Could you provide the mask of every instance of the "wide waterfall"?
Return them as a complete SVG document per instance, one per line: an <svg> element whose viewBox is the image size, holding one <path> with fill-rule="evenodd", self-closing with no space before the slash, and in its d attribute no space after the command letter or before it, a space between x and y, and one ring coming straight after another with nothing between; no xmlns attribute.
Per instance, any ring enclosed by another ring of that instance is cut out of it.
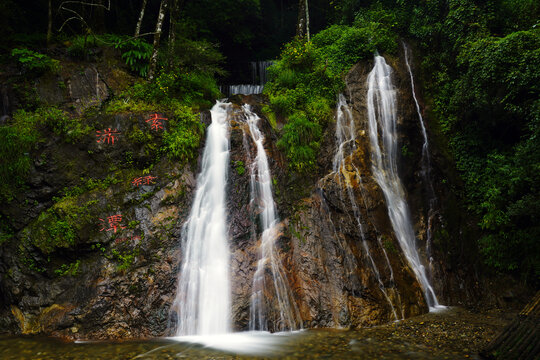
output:
<svg viewBox="0 0 540 360"><path fill-rule="evenodd" d="M369 129L369 134L372 150L372 165L374 177L383 191L387 206L390 220L401 248L417 278L422 288L428 306L433 309L439 305L434 291L427 277L426 270L420 259L415 243L416 239L412 224L410 212L405 196L405 192L398 174L397 163L397 140L396 136L397 108L396 91L392 83L391 75L392 70L383 57L376 55L374 68L368 75L368 87L367 102Z"/></svg>
<svg viewBox="0 0 540 360"><path fill-rule="evenodd" d="M275 298L279 313L279 318L273 330L292 330L297 328L296 322L298 317L298 311L290 293L286 276L277 251L274 245L278 234L278 216L272 192L272 180L266 152L263 145L264 137L258 126L259 117L251 111L249 105L244 105L243 109L246 117L252 139L256 146L256 157L250 169L251 198L250 204L259 208L255 211L259 217L262 231L259 249L260 249L259 258L253 281L249 326L250 330L268 330L268 323L267 314L269 310L267 304L267 294L271 293ZM272 282L267 281L270 274Z"/></svg>
<svg viewBox="0 0 540 360"><path fill-rule="evenodd" d="M207 131L207 136L200 173L197 179L197 187L190 215L184 226L182 236L182 266L178 280L178 289L172 310L178 314L178 323L176 335L199 335L220 334L230 332L231 299L229 266L230 260L227 230L226 197L227 173L229 158L229 128L227 117L230 104L218 101L211 110L212 122Z"/></svg>

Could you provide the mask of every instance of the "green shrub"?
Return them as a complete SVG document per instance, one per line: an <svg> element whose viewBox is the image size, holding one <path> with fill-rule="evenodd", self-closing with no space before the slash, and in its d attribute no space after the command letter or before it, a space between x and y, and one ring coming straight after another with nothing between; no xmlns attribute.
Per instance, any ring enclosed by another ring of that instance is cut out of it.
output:
<svg viewBox="0 0 540 360"><path fill-rule="evenodd" d="M170 158L178 160L183 164L195 158L198 153L201 138L203 134L204 127L197 114L193 114L190 108L186 106L178 104L174 112L174 117L171 119L169 131L164 134L162 151L166 153Z"/></svg>
<svg viewBox="0 0 540 360"><path fill-rule="evenodd" d="M119 49L122 54L121 56L131 71L142 77L146 77L148 70L152 49L152 45L148 43L141 38L129 38L112 39L115 41L115 48Z"/></svg>
<svg viewBox="0 0 540 360"><path fill-rule="evenodd" d="M316 165L316 157L320 144L319 142L322 134L321 126L317 123L309 120L304 112L297 112L290 116L288 121L282 130L282 135L277 144L280 149L284 150L289 161L289 165L292 170L300 172L305 172L313 169Z"/></svg>
<svg viewBox="0 0 540 360"><path fill-rule="evenodd" d="M323 127L331 120L332 116L332 109L328 100L323 97L318 96L316 97L312 97L308 103L307 102L306 111L307 116L311 121L315 122Z"/></svg>
<svg viewBox="0 0 540 360"><path fill-rule="evenodd" d="M286 151L291 169L298 171L308 171L316 165L316 157L323 128L332 117L333 109L337 95L345 87L342 78L352 65L360 60L371 57L375 51L388 52L396 52L397 36L389 29L391 21L377 22L359 22L357 27L334 25L316 34L311 42L296 39L285 45L280 58L269 69L270 82L266 84L264 92L269 98L269 106L264 108L265 115L275 123L276 117L289 118L282 132L282 136L279 141L280 147ZM296 135L308 133L310 137L303 140Z"/></svg>
<svg viewBox="0 0 540 360"><path fill-rule="evenodd" d="M53 72L57 72L60 68L59 61L51 58L49 56L24 48L14 48L11 53L12 57L16 58L18 62L24 70L35 75L39 75L49 71Z"/></svg>
<svg viewBox="0 0 540 360"><path fill-rule="evenodd" d="M72 38L69 42L69 46L67 47L67 51L69 55L75 58L82 59L86 59L90 54L90 48L95 48L97 45L97 39L95 35L79 35Z"/></svg>
<svg viewBox="0 0 540 360"><path fill-rule="evenodd" d="M17 192L23 186L30 167L30 153L37 144L40 139L39 129L40 118L33 116L26 116L27 112L19 111L14 114L12 123L0 127L0 158L10 160L0 161L0 177L2 180L0 183L0 198L4 201L11 201Z"/></svg>
<svg viewBox="0 0 540 360"><path fill-rule="evenodd" d="M179 72L186 72L206 74L211 77L218 75L223 76L227 73L222 69L221 64L225 61L225 57L217 50L217 46L205 40L195 40L187 38L183 33L178 33L174 49L172 53L168 51L164 53L164 63L169 64L168 71Z"/></svg>

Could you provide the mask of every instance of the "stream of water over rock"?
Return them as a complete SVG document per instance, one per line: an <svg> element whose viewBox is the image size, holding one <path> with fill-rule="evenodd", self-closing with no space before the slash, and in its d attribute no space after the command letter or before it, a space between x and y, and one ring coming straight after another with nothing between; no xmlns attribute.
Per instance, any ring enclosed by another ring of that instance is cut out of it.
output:
<svg viewBox="0 0 540 360"><path fill-rule="evenodd" d="M398 173L397 160L398 156L397 149L397 107L396 90L392 82L392 70L382 56L376 55L374 67L367 77L368 88L367 99L368 118L373 174L383 192L387 205L390 220L401 248L422 288L428 306L432 310L440 306L439 305L436 295L427 277L426 270L420 259L416 246L416 239L410 213L402 183Z"/></svg>
<svg viewBox="0 0 540 360"><path fill-rule="evenodd" d="M263 145L264 137L258 126L260 118L250 110L249 105L243 105L243 111L246 117L252 139L256 146L256 157L251 165L250 174L251 197L250 204L258 208L256 212L260 220L262 231L259 249L259 258L256 271L254 275L251 302L249 326L250 330L268 330L267 318L267 297L264 291L270 291L276 297L279 310L279 319L277 328L271 330L277 331L292 330L297 328L298 311L290 293L286 275L282 270L283 266L274 245L278 232L278 217L272 191L272 179L267 155ZM272 284L268 284L266 270L270 269Z"/></svg>
<svg viewBox="0 0 540 360"><path fill-rule="evenodd" d="M433 185L431 157L429 147L429 143L424 119L423 118L421 109L416 95L414 78L410 63L410 50L404 41L403 43L405 63L410 77L412 95L414 100L423 139L421 163L421 173L425 184L425 196L427 197L428 207L426 234L426 255L431 262L431 248L433 232L433 223L435 218L438 214L436 210L437 206L437 199Z"/></svg>
<svg viewBox="0 0 540 360"><path fill-rule="evenodd" d="M182 242L182 266L179 276L177 293L172 309L177 313L178 321L176 335L204 335L230 333L230 319L231 305L229 264L230 260L227 233L226 197L227 173L229 157L229 146L227 114L230 104L218 101L211 110L212 122L207 130L207 138L202 160L201 171L197 180L197 188L190 215L183 229Z"/></svg>

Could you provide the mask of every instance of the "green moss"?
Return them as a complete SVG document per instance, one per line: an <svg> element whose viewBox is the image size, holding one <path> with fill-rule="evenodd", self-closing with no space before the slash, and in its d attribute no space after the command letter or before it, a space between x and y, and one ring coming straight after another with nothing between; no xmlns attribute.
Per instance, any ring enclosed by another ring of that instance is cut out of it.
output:
<svg viewBox="0 0 540 360"><path fill-rule="evenodd" d="M235 169L238 175L240 176L244 175L245 171L244 162L242 161L235 161L234 165L235 167Z"/></svg>
<svg viewBox="0 0 540 360"><path fill-rule="evenodd" d="M137 221L133 220L135 221L130 221L127 227L130 229L135 229L140 223L140 221Z"/></svg>
<svg viewBox="0 0 540 360"><path fill-rule="evenodd" d="M385 250L391 253L396 255L400 253L399 252L396 248L393 241L384 236L382 238L382 243Z"/></svg>
<svg viewBox="0 0 540 360"><path fill-rule="evenodd" d="M79 272L80 260L75 261L75 262L67 264L62 264L60 268L57 269L53 272L58 276L74 276L78 275Z"/></svg>

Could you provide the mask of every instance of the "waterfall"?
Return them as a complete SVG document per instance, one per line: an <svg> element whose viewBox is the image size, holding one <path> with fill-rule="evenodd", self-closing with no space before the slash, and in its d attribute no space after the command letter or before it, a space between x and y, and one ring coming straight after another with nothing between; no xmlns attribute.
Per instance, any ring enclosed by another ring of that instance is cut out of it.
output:
<svg viewBox="0 0 540 360"><path fill-rule="evenodd" d="M220 89L221 92L228 96L239 94L245 95L258 94L262 93L264 86L256 84L242 84L238 85L233 85L221 86Z"/></svg>
<svg viewBox="0 0 540 360"><path fill-rule="evenodd" d="M252 74L252 84L258 84L262 86L267 82L267 77L268 73L267 71L268 67L272 65L274 61L254 61L249 64L251 64Z"/></svg>
<svg viewBox="0 0 540 360"><path fill-rule="evenodd" d="M355 144L355 130L353 118L350 108L347 103L344 95L339 93L336 114L336 141L337 149L333 161L333 172L337 173L339 171L340 167L344 165L345 153L345 149L348 145L354 148Z"/></svg>
<svg viewBox="0 0 540 360"><path fill-rule="evenodd" d="M249 105L244 105L243 108L252 139L256 146L256 157L250 168L251 204L258 207L256 213L258 213L262 230L260 245L259 259L253 281L251 301L249 326L250 330L268 330L267 308L268 292L272 292L276 298L280 317L275 330L292 330L297 328L296 321L298 317L298 311L290 293L286 276L277 251L274 244L278 234L278 216L272 193L272 180L267 156L263 145L264 137L257 124L260 118L250 110ZM268 268L272 278L272 284L267 284Z"/></svg>
<svg viewBox="0 0 540 360"><path fill-rule="evenodd" d="M354 152L356 146L355 141L356 139L353 115L344 95L339 93L336 114L336 143L337 147L333 162L333 173L336 174L338 184L340 184L342 175L347 180L345 185L347 189L347 193L362 239L362 246L372 268L380 289L383 295L389 304L395 320L398 320L398 315L381 278L380 272L371 254L371 251L365 238L365 234L361 220L360 211L355 198L351 184L350 177L346 169L345 158ZM393 272L384 247L381 247L384 253L391 276L393 281ZM352 163L350 168L354 168L354 175L359 178L359 183L362 183L360 172ZM342 192L340 196L343 202L344 196Z"/></svg>
<svg viewBox="0 0 540 360"><path fill-rule="evenodd" d="M184 225L182 233L182 266L178 281L178 289L172 309L178 316L178 325L176 335L199 335L220 334L230 332L231 295L229 269L229 252L226 220L226 199L227 171L229 159L229 147L227 114L231 104L218 101L211 110L212 122L207 131L207 136L200 173L197 179L197 187L189 218Z"/></svg>
<svg viewBox="0 0 540 360"><path fill-rule="evenodd" d="M422 288L427 303L431 310L439 305L433 289L427 277L425 268L422 264L415 246L416 240L412 224L410 212L405 197L405 193L398 174L397 165L397 140L396 136L397 108L396 93L391 80L391 67L387 64L382 56L376 55L374 68L368 75L368 87L367 102L369 129L369 134L372 150L373 174L377 182L383 191L387 206L390 220L401 248Z"/></svg>
<svg viewBox="0 0 540 360"><path fill-rule="evenodd" d="M262 93L268 77L268 67L272 65L274 61L254 61L249 63L251 71L251 84L242 84L226 85L220 86L220 91L228 96L239 94L245 95L258 94Z"/></svg>
<svg viewBox="0 0 540 360"><path fill-rule="evenodd" d="M409 50L406 44L403 41L404 55L407 69L410 77L411 85L411 89L420 124L423 140L421 163L422 171L421 170L422 176L426 185L426 193L428 200L428 213L426 235L426 256L432 261L431 257L432 229L433 221L436 215L436 206L437 200L433 186L433 183L431 173L432 166L431 165L431 159L429 149L429 145L426 128L419 104L416 95L413 75L409 61Z"/></svg>

